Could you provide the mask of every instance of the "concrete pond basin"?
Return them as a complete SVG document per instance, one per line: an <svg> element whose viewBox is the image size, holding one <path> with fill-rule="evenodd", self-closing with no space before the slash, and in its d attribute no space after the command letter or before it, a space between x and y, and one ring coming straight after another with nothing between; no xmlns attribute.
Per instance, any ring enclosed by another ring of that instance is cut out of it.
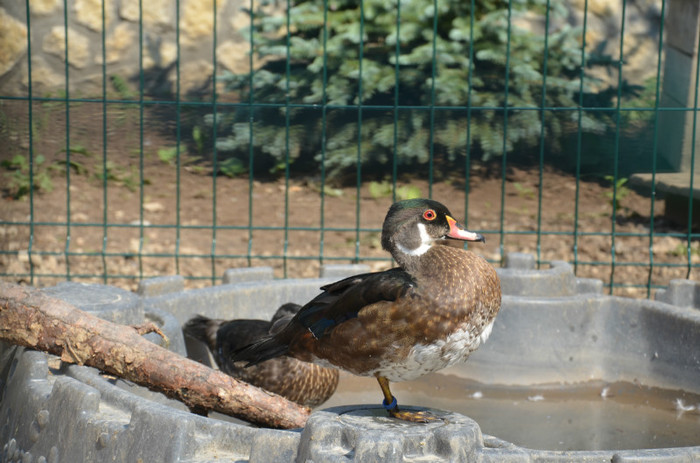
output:
<svg viewBox="0 0 700 463"><path fill-rule="evenodd" d="M504 300L490 339L464 363L411 382L392 385L401 406L432 409L444 422L425 424L406 423L389 418L380 404L381 394L375 380L343 374L336 395L312 413L304 430L265 430L213 412L208 418L192 414L183 405L153 392L85 366L63 365L56 357L0 343L0 461L162 461L199 462L244 461L465 461L498 462L606 461L677 462L700 461L700 284L678 279L656 294L656 301L604 296L601 281L576 278L568 264L556 261L549 269L535 270L532 255L511 254L500 272ZM363 266L327 266L319 279L275 280L269 267L227 270L222 285L185 291L181 277L164 277L143 281L137 295L111 286L64 283L43 291L99 316L120 323L157 322L170 339L169 349L201 358L201 345L186 342L179 327L195 313L218 318L269 318L283 302L303 303L316 295L323 284L367 269ZM159 337L150 333L149 340L160 342Z"/></svg>

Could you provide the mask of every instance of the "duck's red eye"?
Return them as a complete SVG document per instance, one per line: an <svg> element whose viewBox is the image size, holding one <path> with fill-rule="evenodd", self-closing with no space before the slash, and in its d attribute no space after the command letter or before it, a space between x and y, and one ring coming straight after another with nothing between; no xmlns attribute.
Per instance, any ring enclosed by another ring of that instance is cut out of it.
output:
<svg viewBox="0 0 700 463"><path fill-rule="evenodd" d="M437 216L434 210L430 209L429 209L425 211L423 215L423 218L429 221L430 221L434 220Z"/></svg>

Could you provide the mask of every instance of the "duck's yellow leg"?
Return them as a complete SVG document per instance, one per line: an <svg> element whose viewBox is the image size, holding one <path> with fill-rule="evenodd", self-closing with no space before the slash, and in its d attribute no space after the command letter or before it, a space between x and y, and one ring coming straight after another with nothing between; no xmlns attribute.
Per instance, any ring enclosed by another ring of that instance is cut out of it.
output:
<svg viewBox="0 0 700 463"><path fill-rule="evenodd" d="M426 411L415 411L399 410L396 399L391 393L388 379L381 376L377 376L377 379L382 390L384 397L382 404L384 407L392 417L406 421L421 423L427 423L441 420L441 419Z"/></svg>

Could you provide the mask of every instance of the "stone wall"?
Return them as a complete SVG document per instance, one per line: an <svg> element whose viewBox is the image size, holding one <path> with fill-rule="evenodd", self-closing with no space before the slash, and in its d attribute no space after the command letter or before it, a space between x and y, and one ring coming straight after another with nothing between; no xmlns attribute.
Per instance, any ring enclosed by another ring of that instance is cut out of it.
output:
<svg viewBox="0 0 700 463"><path fill-rule="evenodd" d="M104 0L104 54L103 49L103 0L67 0L68 11L64 11L64 0L31 0L31 75L34 95L65 91L66 57L68 62L70 92L84 96L102 94L103 60L107 76L119 76L126 82L138 83L140 34L143 47L142 63L149 85L161 87L148 89L155 92L175 90L177 49L177 21L176 2L169 0L150 0L142 2L142 19L140 24L139 0ZM210 82L213 70L214 0L181 0L179 27L180 55L180 83L183 94L205 86ZM0 2L0 95L26 95L28 90L28 47L25 2L13 1ZM248 72L249 67L249 39L243 35L250 18L241 9L241 0L218 0L216 23L217 34L216 57L218 71ZM66 54L66 32L68 36L68 50Z"/></svg>
<svg viewBox="0 0 700 463"><path fill-rule="evenodd" d="M103 59L108 77L117 76L137 88L139 76L139 0L104 0L104 57L102 47L102 0L67 0L68 11L63 11L64 0L31 0L31 75L34 95L57 94L65 90L66 56L69 63L69 88L72 95L102 95ZM146 80L146 94L175 91L177 49L175 0L149 0L143 2L142 23L143 64ZM214 0L180 0L180 88L183 95L211 84L214 67L213 60ZM628 0L626 12L625 55L625 80L638 84L656 73L661 0ZM26 95L28 90L28 47L25 2L11 0L0 2L0 95ZM218 0L216 21L217 37L216 51L217 71L247 72L249 68L249 41L245 31L250 19L242 9L250 4L244 0ZM588 0L587 46L589 50L619 58L619 41L622 1ZM569 24L580 27L583 22L584 0L568 0ZM617 76L608 69L595 71L603 84L617 85ZM66 31L68 35L68 51L66 55ZM528 22L526 15L517 20ZM279 2L279 9L284 7L285 2Z"/></svg>
<svg viewBox="0 0 700 463"><path fill-rule="evenodd" d="M631 84L642 85L648 78L656 76L659 56L659 35L663 0L626 0L623 48L623 79ZM587 30L586 39L587 52L608 57L615 61L620 60L620 42L623 8L623 0L588 0ZM569 5L570 22L577 27L583 27L586 0L566 0ZM589 73L599 79L601 86L611 85L618 87L618 75L610 69L599 68L595 69L588 69ZM670 0L665 0L666 6L665 14L668 14Z"/></svg>

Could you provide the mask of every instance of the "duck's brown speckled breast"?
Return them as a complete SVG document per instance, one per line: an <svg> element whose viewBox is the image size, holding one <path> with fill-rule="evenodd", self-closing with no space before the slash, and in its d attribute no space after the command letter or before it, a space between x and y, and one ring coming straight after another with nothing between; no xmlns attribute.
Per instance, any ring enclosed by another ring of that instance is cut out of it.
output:
<svg viewBox="0 0 700 463"><path fill-rule="evenodd" d="M493 267L476 254L462 249L439 245L433 247L416 262L417 266L411 270L417 286L406 296L394 302L380 302L362 309L356 319L349 320L340 325L320 342L310 341L305 347L310 354L308 360L335 365L359 375L382 375L393 381L413 379L465 359L484 339L481 334L488 331L500 307L501 299L500 281Z"/></svg>

